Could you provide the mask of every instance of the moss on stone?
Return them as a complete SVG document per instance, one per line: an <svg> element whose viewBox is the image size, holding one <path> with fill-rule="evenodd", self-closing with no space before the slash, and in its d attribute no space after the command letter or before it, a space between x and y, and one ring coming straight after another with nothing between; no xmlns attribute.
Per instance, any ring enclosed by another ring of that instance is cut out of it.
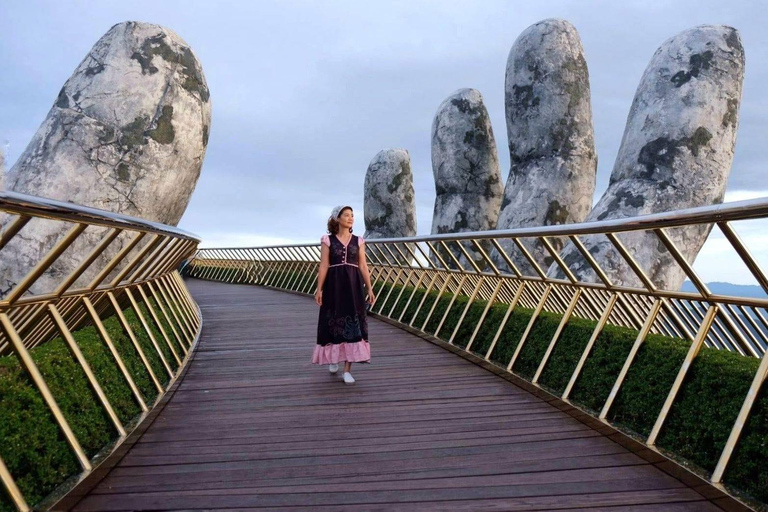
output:
<svg viewBox="0 0 768 512"><path fill-rule="evenodd" d="M538 107L540 103L540 98L534 94L532 85L520 85L514 84L512 88L513 105L516 110L526 110Z"/></svg>
<svg viewBox="0 0 768 512"><path fill-rule="evenodd" d="M119 139L120 144L129 148L144 144L146 141L144 132L149 121L148 117L143 115L144 116L138 116L130 123L122 127Z"/></svg>
<svg viewBox="0 0 768 512"><path fill-rule="evenodd" d="M203 102L207 102L209 98L209 91L205 83L196 60L190 48L184 47L179 57L179 64L182 66L180 71L185 77L182 83L182 87L189 92L197 92Z"/></svg>
<svg viewBox="0 0 768 512"><path fill-rule="evenodd" d="M142 44L139 51L133 53L131 59L138 61L141 66L143 74L154 74L158 72L158 68L152 64L152 60L156 55L171 63L178 63L178 56L166 42L166 34L160 34L146 39Z"/></svg>
<svg viewBox="0 0 768 512"><path fill-rule="evenodd" d="M677 89L686 83L687 83L693 78L697 78L700 74L701 70L706 70L710 69L713 58L713 52L708 50L700 54L694 54L689 57L689 70L682 70L676 73L671 79L672 82Z"/></svg>
<svg viewBox="0 0 768 512"><path fill-rule="evenodd" d="M69 108L69 99L66 93L65 88L66 87L62 87L57 98L55 105L60 108Z"/></svg>
<svg viewBox="0 0 768 512"><path fill-rule="evenodd" d="M198 94L203 102L207 102L209 98L209 90L205 84L204 79L191 49L187 47L182 47L181 52L177 53L166 41L166 34L160 34L146 39L142 44L139 51L133 53L131 58L139 62L143 74L154 74L158 72L158 68L151 63L156 55L170 63L179 65L179 72L182 76L181 85L185 90Z"/></svg>
<svg viewBox="0 0 768 512"><path fill-rule="evenodd" d="M699 148L706 146L712 138L712 134L704 127L699 126L692 136L682 140L694 156L698 156Z"/></svg>
<svg viewBox="0 0 768 512"><path fill-rule="evenodd" d="M608 217L620 208L625 208L629 207L636 208L640 208L644 206L645 202L645 198L641 195L635 194L631 191L623 189L620 189L611 200L605 211L598 215L597 220L602 220Z"/></svg>
<svg viewBox="0 0 768 512"><path fill-rule="evenodd" d="M544 220L544 225L559 225L568 223L569 219L569 212L567 206L563 205L558 200L554 200L550 202Z"/></svg>
<svg viewBox="0 0 768 512"><path fill-rule="evenodd" d="M118 181L128 182L130 177L130 169L129 165L124 162L120 162L116 168L117 177Z"/></svg>
<svg viewBox="0 0 768 512"><path fill-rule="evenodd" d="M722 126L726 128L731 125L736 126L738 118L739 100L737 99L727 99L727 108L722 120Z"/></svg>
<svg viewBox="0 0 768 512"><path fill-rule="evenodd" d="M163 106L161 115L157 120L155 128L147 133L152 139L162 144L169 144L173 142L175 137L175 133L172 122L173 112L173 106L168 105Z"/></svg>

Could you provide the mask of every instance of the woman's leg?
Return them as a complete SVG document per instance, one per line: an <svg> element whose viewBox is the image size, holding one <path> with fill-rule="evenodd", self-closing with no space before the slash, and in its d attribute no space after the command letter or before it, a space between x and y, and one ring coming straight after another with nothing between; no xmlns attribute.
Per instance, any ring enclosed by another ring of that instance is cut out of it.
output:
<svg viewBox="0 0 768 512"><path fill-rule="evenodd" d="M354 384L355 380L352 376L350 372L352 363L348 361L345 362L345 363L343 376L345 384Z"/></svg>

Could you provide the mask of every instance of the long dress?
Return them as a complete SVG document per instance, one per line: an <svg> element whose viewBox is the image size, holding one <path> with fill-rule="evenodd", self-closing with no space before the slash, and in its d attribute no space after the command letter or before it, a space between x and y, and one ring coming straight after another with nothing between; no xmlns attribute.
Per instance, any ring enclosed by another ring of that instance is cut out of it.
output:
<svg viewBox="0 0 768 512"><path fill-rule="evenodd" d="M346 246L334 235L322 235L321 242L330 248L330 259L328 271L323 286L323 296L319 314L317 333L317 341L311 360L313 364L335 364L341 362L369 362L371 358L366 312L364 281L358 265L360 248L365 242L363 238L353 235Z"/></svg>

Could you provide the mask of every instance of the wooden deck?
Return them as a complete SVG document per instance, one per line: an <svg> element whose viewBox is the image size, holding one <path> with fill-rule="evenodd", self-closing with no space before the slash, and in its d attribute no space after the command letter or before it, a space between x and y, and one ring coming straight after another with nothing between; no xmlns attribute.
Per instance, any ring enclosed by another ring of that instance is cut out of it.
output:
<svg viewBox="0 0 768 512"><path fill-rule="evenodd" d="M204 326L198 349L177 391L146 432L102 482L75 507L75 511L213 509L348 511L378 510L459 511L503 510L698 511L721 510L695 491L580 422L506 380L439 347L381 321L369 318L373 364L352 367L358 383L349 387L325 368L308 364L315 340L317 307L311 298L256 287L191 280L187 282L204 315Z"/></svg>

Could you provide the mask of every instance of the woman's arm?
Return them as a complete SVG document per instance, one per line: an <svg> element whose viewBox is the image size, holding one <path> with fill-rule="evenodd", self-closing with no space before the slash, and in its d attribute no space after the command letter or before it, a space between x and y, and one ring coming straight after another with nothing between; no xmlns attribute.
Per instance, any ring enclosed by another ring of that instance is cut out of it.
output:
<svg viewBox="0 0 768 512"><path fill-rule="evenodd" d="M366 257L365 248L367 244L364 243L360 248L359 255L359 267L367 289L368 291L368 301L372 306L375 301L375 296L373 292L372 285L370 279L370 274L369 269L367 265L367 261Z"/></svg>
<svg viewBox="0 0 768 512"><path fill-rule="evenodd" d="M322 243L321 244L321 260L319 265L317 283L317 288L315 294L316 303L322 306L322 294L323 286L329 266L329 256L330 252L329 247Z"/></svg>

